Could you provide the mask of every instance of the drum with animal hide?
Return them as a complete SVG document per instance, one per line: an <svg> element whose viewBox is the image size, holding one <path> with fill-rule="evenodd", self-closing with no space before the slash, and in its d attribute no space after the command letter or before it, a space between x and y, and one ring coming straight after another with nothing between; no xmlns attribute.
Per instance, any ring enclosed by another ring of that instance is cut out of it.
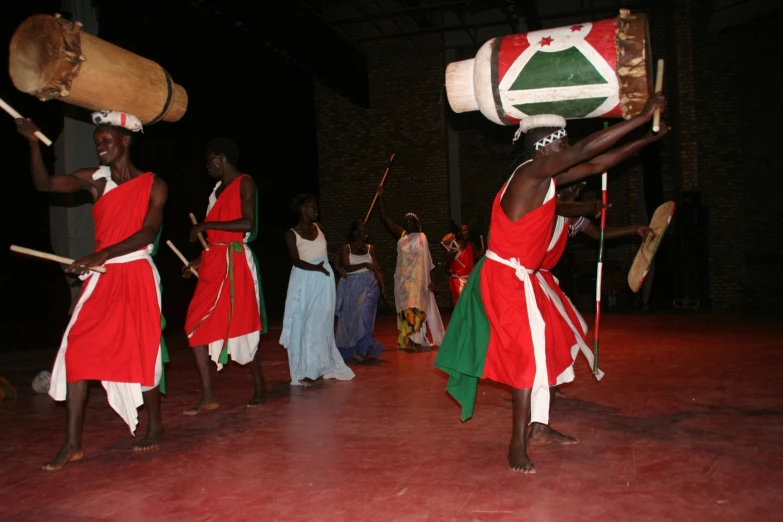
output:
<svg viewBox="0 0 783 522"><path fill-rule="evenodd" d="M593 118L630 118L640 113L652 90L652 71L648 24L645 14L621 10L617 18L571 24L567 26L495 38L486 42L472 59L449 63L446 72L446 92L451 109L458 113L480 110L486 118L500 125L517 125L522 117L540 114L556 114L568 119Z"/></svg>
<svg viewBox="0 0 783 522"><path fill-rule="evenodd" d="M54 16L39 14L27 18L16 30L11 40L9 58L9 73L15 86L21 91L45 101L55 99L90 110L106 110L123 112L137 116L145 126L160 121L175 122L182 118L187 109L188 97L184 88L174 83L168 72L156 63L80 30L82 23L70 23L59 15Z"/></svg>

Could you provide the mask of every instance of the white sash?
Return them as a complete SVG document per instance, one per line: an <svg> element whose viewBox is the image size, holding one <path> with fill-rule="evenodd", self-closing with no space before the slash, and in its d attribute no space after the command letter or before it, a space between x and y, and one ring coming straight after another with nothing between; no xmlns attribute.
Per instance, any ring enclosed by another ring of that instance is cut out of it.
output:
<svg viewBox="0 0 783 522"><path fill-rule="evenodd" d="M507 266L515 270L516 277L523 282L525 293L528 318L531 331L536 369L531 395L531 423L536 422L548 425L550 397L546 359L546 351L545 322L538 307L530 274L535 273L522 266L518 258L505 259L490 250L485 253L487 258Z"/></svg>

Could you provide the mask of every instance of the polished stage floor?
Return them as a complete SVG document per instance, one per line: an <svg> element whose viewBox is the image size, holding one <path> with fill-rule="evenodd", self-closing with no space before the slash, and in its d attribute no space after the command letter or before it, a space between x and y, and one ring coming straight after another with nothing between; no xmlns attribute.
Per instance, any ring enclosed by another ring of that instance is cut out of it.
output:
<svg viewBox="0 0 783 522"><path fill-rule="evenodd" d="M181 333L167 331L173 362L168 366L169 396L162 401L167 438L159 449L145 454L133 452L130 431L108 405L101 386L92 389L84 436L85 459L56 472L40 472L39 465L55 454L65 436L64 408L29 388L33 375L51 366L53 349L0 354L0 374L18 386L19 399L0 404L0 520L236 521L313 520L335 521L494 520L575 521L582 520L783 521L779 500L783 491L783 329L775 317L663 312L651 314L607 315L602 324L601 361L607 376L598 384L581 356L576 365L577 380L565 389L569 398L556 400L551 426L581 439L577 446L532 448L538 474L526 476L510 472L504 460L510 431L510 397L506 388L482 382L474 418L462 424L458 405L444 392L446 377L432 366L436 352L409 354L394 350L396 332L393 317L380 317L376 334L388 348L377 364L354 365L357 377L351 382L328 382L307 390L289 386L286 352L277 343L279 324L261 345L269 397L263 408L244 408L253 391L249 369L230 364L215 380L222 407L191 418L180 413L199 399L198 379Z"/></svg>

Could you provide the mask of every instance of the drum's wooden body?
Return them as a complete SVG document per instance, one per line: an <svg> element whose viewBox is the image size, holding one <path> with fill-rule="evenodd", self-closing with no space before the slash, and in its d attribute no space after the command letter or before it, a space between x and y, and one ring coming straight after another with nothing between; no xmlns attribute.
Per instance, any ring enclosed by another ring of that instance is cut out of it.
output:
<svg viewBox="0 0 783 522"><path fill-rule="evenodd" d="M184 88L174 83L168 73L158 64L87 33L80 32L81 22L72 23L56 15L34 15L23 21L12 37L9 55L9 73L15 86L21 91L34 96L43 101L55 99L90 110L107 110L124 112L137 116L145 126L160 121L175 122L182 118L187 109L188 97Z"/></svg>
<svg viewBox="0 0 783 522"><path fill-rule="evenodd" d="M479 110L489 120L502 125L517 125L522 117L538 114L557 114L567 119L590 118L629 118L640 113L652 90L652 72L647 20L645 14L622 10L617 18L495 38L488 41L477 51L476 58L450 63L446 71L446 90L450 106L457 113Z"/></svg>
<svg viewBox="0 0 783 522"><path fill-rule="evenodd" d="M638 251L628 275L628 282L629 286L634 293L638 292L641 288L648 273L652 266L657 251L665 235L674 213L676 206L673 201L667 201L658 207L654 213L649 226L653 230L653 234L648 235L643 242Z"/></svg>

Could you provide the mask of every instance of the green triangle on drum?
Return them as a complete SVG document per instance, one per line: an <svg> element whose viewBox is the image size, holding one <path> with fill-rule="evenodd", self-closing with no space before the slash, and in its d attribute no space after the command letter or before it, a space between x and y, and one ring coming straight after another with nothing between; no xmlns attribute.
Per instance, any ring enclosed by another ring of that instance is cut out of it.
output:
<svg viewBox="0 0 783 522"><path fill-rule="evenodd" d="M587 98L549 102L545 102L513 105L515 108L527 115L548 114L557 114L567 119L572 118L584 118L598 108L607 98L605 97Z"/></svg>
<svg viewBox="0 0 783 522"><path fill-rule="evenodd" d="M572 47L562 51L552 52L536 52L525 65L509 89L510 91L581 85L608 84L608 82L577 47Z"/></svg>

